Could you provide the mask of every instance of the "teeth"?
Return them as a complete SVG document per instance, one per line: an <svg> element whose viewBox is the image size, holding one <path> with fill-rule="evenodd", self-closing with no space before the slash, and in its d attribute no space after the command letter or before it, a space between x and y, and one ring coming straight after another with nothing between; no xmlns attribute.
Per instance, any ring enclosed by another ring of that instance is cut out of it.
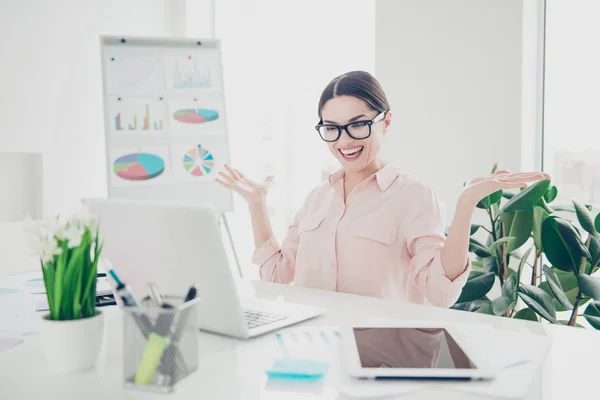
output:
<svg viewBox="0 0 600 400"><path fill-rule="evenodd" d="M341 152L345 155L351 155L361 150L364 147L360 146L362 147L358 147L349 149L340 149Z"/></svg>

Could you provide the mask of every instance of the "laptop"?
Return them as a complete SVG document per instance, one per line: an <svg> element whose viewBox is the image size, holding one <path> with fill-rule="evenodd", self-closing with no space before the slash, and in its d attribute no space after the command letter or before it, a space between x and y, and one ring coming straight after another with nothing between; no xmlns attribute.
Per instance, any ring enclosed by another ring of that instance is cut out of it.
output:
<svg viewBox="0 0 600 400"><path fill-rule="evenodd" d="M245 339L258 336L323 314L325 309L278 301L239 297L223 242L218 214L209 206L131 200L101 199L85 199L81 202L94 214L98 216L100 233L104 241L102 257L108 261L123 281L130 285L139 299L147 295L147 282L154 282L165 296L179 296L184 297L191 285L195 285L202 300L199 304L199 329L215 333Z"/></svg>

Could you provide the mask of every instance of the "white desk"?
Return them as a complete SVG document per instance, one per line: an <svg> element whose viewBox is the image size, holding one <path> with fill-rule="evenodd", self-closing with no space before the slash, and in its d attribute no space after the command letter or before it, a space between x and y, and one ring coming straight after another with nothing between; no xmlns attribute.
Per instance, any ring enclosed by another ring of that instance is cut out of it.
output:
<svg viewBox="0 0 600 400"><path fill-rule="evenodd" d="M46 368L38 335L26 336L25 343L0 353L0 399L46 399L50 400L77 399L101 400L114 399L160 399L164 398L191 399L286 399L341 398L332 388L325 385L315 393L297 392L290 386L273 387L268 381L264 372L272 358L265 356L272 351L273 334L248 341L241 341L200 332L200 369L183 388L168 396L124 389L122 383L121 312L114 308L106 311L106 334L102 351L95 369L74 375L57 376ZM554 344L532 384L527 399L563 399L575 393L593 397L596 392L597 362L600 358L600 334L594 331L515 320L451 310L408 304L344 294L261 282L240 282L241 295L272 299L282 298L287 301L320 306L328 309L327 314L298 326L341 325L359 323L367 317L425 319L491 324L498 328L515 330L523 327L538 332L545 330L554 340ZM490 398L442 388L437 384L422 391L401 395L401 399L471 399Z"/></svg>

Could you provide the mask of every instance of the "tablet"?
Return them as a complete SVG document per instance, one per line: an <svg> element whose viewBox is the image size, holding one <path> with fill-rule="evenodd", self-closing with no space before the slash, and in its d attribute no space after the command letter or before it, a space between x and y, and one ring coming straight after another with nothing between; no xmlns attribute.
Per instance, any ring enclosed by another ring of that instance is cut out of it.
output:
<svg viewBox="0 0 600 400"><path fill-rule="evenodd" d="M420 324L408 324L400 326L355 327L344 329L342 335L347 371L351 377L364 378L419 378L442 379L493 379L496 373L482 360L482 356L469 350L468 343L458 334L453 334L453 329L442 325Z"/></svg>

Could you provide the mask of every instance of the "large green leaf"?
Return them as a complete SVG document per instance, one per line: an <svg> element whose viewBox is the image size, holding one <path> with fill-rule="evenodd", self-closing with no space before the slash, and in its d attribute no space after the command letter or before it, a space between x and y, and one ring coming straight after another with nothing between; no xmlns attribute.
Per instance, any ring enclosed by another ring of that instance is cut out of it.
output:
<svg viewBox="0 0 600 400"><path fill-rule="evenodd" d="M580 274L577 276L579 287L583 294L596 300L600 300L600 279L595 277L584 274Z"/></svg>
<svg viewBox="0 0 600 400"><path fill-rule="evenodd" d="M555 205L557 206L553 206L553 210L557 212L566 212L575 213L575 210L573 206L569 205Z"/></svg>
<svg viewBox="0 0 600 400"><path fill-rule="evenodd" d="M475 270L484 271L484 267L483 263L481 259L473 259L471 263L472 269Z"/></svg>
<svg viewBox="0 0 600 400"><path fill-rule="evenodd" d="M469 251L474 253L478 256L483 258L491 256L491 255L487 248L482 244L476 240L472 238L470 238L469 245Z"/></svg>
<svg viewBox="0 0 600 400"><path fill-rule="evenodd" d="M480 308L486 303L490 303L489 299L484 298L480 299L469 302L457 303L450 307L451 308L457 310L472 312L476 311Z"/></svg>
<svg viewBox="0 0 600 400"><path fill-rule="evenodd" d="M492 257L487 257L482 259L483 264L485 272L491 272L495 274L499 274L497 261L496 257L490 256Z"/></svg>
<svg viewBox="0 0 600 400"><path fill-rule="evenodd" d="M502 245L506 244L514 239L513 237L504 237L500 239L499 239L490 245L489 250L490 253L493 254L498 250L501 249Z"/></svg>
<svg viewBox="0 0 600 400"><path fill-rule="evenodd" d="M535 321L539 321L537 315L532 309L528 308L524 308L519 311L515 314L513 318L525 320Z"/></svg>
<svg viewBox="0 0 600 400"><path fill-rule="evenodd" d="M552 299L546 292L539 288L534 286L521 284L518 290L519 295L524 302L539 315L550 322L555 323L559 323L556 319L556 309L552 301Z"/></svg>
<svg viewBox="0 0 600 400"><path fill-rule="evenodd" d="M542 240L545 253L547 258L553 266L567 272L571 272L578 273L579 263L583 257L589 257L589 253L582 241L580 236L570 223L560 218L554 217L547 217L542 224Z"/></svg>
<svg viewBox="0 0 600 400"><path fill-rule="evenodd" d="M573 307L572 303L569 300L566 295L558 277L550 267L544 265L543 270L546 280L551 291L554 296L559 303L567 310L571 310Z"/></svg>
<svg viewBox="0 0 600 400"><path fill-rule="evenodd" d="M508 277L505 281L503 285L501 290L502 296L506 297L513 300L516 300L516 298L517 282L516 284L517 279L516 275L513 274Z"/></svg>
<svg viewBox="0 0 600 400"><path fill-rule="evenodd" d="M505 236L515 238L507 244L507 254L522 246L530 238L533 226L534 218L533 207L528 209L511 213L504 213L500 214L500 219L505 225Z"/></svg>
<svg viewBox="0 0 600 400"><path fill-rule="evenodd" d="M497 203L501 201L502 197L502 190L493 193L483 198L477 205L477 207L483 209L487 209L491 207L492 205Z"/></svg>
<svg viewBox="0 0 600 400"><path fill-rule="evenodd" d="M534 219L532 229L533 233L533 237L535 245L539 251L543 251L542 234L542 224L546 218L550 215L541 207L536 206L534 209Z"/></svg>
<svg viewBox="0 0 600 400"><path fill-rule="evenodd" d="M485 296L493 286L495 278L495 274L490 272L488 273L482 273L478 271L471 271L467 281L463 288L460 296L456 303L461 303L473 301L481 298Z"/></svg>
<svg viewBox="0 0 600 400"><path fill-rule="evenodd" d="M544 198L547 203L550 203L556 199L558 192L557 187L553 185L549 187L547 191L544 195Z"/></svg>
<svg viewBox="0 0 600 400"><path fill-rule="evenodd" d="M597 237L600 236L596 230L594 224L591 213L586 207L586 206L581 203L575 199L572 199L576 212L577 217L580 225L586 231L590 234Z"/></svg>
<svg viewBox="0 0 600 400"><path fill-rule="evenodd" d="M508 277L504 283L502 287L502 295L492 301L492 308L495 315L504 315L509 308L515 303L516 299L516 291L517 287L516 282L516 275L514 274Z"/></svg>
<svg viewBox="0 0 600 400"><path fill-rule="evenodd" d="M586 308L583 315L591 326L600 331L600 301L592 301Z"/></svg>
<svg viewBox="0 0 600 400"><path fill-rule="evenodd" d="M577 278L574 274L564 272L556 268L552 268L553 272L556 274L560 282L564 292L570 304L575 304L579 289ZM552 298L557 311L558 312L569 311L558 302L551 291L547 281L544 281L538 285L538 287L548 293ZM586 304L590 300L587 296L580 301L580 305Z"/></svg>
<svg viewBox="0 0 600 400"><path fill-rule="evenodd" d="M530 247L525 253L522 257L520 261L518 270L517 274L517 278L516 285L518 289L518 285L519 286L522 273L524 267L529 257L529 256L533 249L533 247Z"/></svg>
<svg viewBox="0 0 600 400"><path fill-rule="evenodd" d="M596 215L595 221L594 223L596 231L600 233L600 213Z"/></svg>
<svg viewBox="0 0 600 400"><path fill-rule="evenodd" d="M504 315L510 306L513 305L514 301L513 299L504 296L500 296L492 301L492 309L494 314L500 316Z"/></svg>
<svg viewBox="0 0 600 400"><path fill-rule="evenodd" d="M590 264L595 267L600 263L600 240L599 238L594 236L590 236L590 240L589 251L591 257L590 259L591 263Z"/></svg>
<svg viewBox="0 0 600 400"><path fill-rule="evenodd" d="M550 184L550 180L542 180L535 183L518 193L503 206L500 210L500 212L513 212L522 210L526 210L534 206L546 192Z"/></svg>
<svg viewBox="0 0 600 400"><path fill-rule="evenodd" d="M488 302L483 303L480 308L479 308L474 312L485 314L494 315L493 309L492 307L492 303L488 301Z"/></svg>

